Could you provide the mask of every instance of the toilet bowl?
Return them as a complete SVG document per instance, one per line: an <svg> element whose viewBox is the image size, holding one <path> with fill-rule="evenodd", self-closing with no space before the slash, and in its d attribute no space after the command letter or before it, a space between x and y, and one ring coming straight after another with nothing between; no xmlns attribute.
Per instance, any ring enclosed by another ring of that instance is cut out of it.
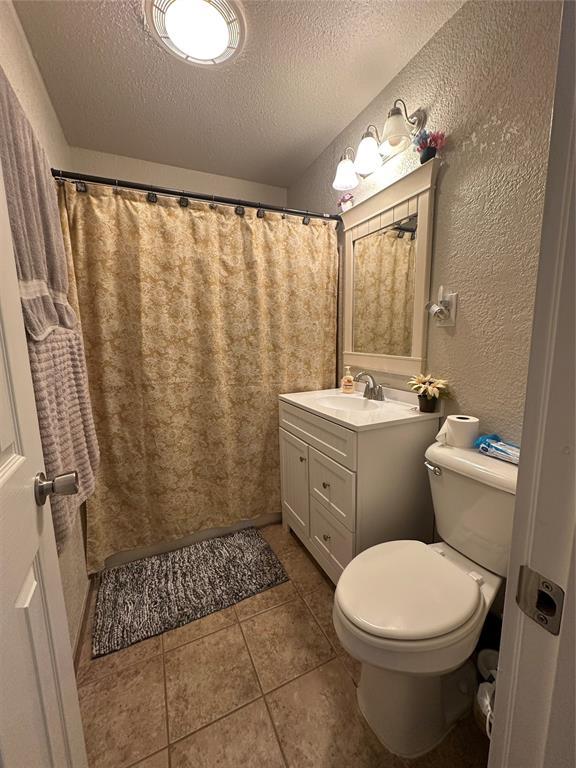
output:
<svg viewBox="0 0 576 768"><path fill-rule="evenodd" d="M467 450L435 445L426 452L427 466L431 468L431 483L438 531L445 540L430 546L418 541L394 541L376 545L359 554L343 571L336 589L333 612L334 627L342 645L362 666L357 695L361 711L378 738L392 752L408 759L424 754L439 744L457 720L471 708L476 681L473 665L468 661L476 645L487 614L502 583L505 572L513 514L516 468L493 466L496 461ZM474 520L484 511L477 525Z"/></svg>

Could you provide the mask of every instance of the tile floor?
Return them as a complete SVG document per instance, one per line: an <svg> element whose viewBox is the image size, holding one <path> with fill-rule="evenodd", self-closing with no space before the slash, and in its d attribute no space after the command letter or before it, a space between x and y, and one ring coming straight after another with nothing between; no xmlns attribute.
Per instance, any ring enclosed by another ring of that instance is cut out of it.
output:
<svg viewBox="0 0 576 768"><path fill-rule="evenodd" d="M274 525L261 530L286 567L290 581L223 611L99 659L90 659L90 626L94 594L79 656L77 673L80 701L91 768L407 768L486 768L488 743L471 719L462 722L436 751L415 761L402 761L384 750L366 726L357 708L355 690L360 667L340 646L331 622L333 587L293 535Z"/></svg>

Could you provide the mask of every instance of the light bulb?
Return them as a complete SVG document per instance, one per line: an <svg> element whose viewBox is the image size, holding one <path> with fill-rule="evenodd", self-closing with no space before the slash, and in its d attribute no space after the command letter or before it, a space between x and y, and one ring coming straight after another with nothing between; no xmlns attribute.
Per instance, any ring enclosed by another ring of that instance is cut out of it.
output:
<svg viewBox="0 0 576 768"><path fill-rule="evenodd" d="M374 172L382 164L382 159L379 153L377 140L370 134L365 133L358 147L354 164L356 172L362 176L366 176Z"/></svg>
<svg viewBox="0 0 576 768"><path fill-rule="evenodd" d="M335 177L332 185L335 190L342 191L349 191L356 188L359 182L355 169L353 161L347 157L343 157L338 164Z"/></svg>
<svg viewBox="0 0 576 768"><path fill-rule="evenodd" d="M230 40L230 35L227 20L218 7L205 0L174 0L166 9L165 16L166 33L174 45L185 54L198 60L205 61L212 60L222 55L228 47Z"/></svg>

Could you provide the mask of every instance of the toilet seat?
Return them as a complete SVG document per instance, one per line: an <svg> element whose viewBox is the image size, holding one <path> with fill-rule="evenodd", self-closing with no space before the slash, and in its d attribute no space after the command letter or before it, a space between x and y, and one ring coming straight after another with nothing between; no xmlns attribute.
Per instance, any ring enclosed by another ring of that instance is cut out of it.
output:
<svg viewBox="0 0 576 768"><path fill-rule="evenodd" d="M477 613L482 601L480 584L474 576L455 565L433 548L419 541L408 540L387 542L367 549L355 558L342 573L337 588L336 599L343 616L364 633L383 639L420 641L450 634L467 623Z"/></svg>
<svg viewBox="0 0 576 768"><path fill-rule="evenodd" d="M347 593L347 584L343 579L347 571L364 553L360 555L347 566L339 580L336 591L333 612L334 627L342 645L356 660L376 668L414 675L427 675L444 674L461 666L470 656L473 651L486 616L502 582L502 578L479 566L450 547L444 541L436 544L422 545L439 561L451 566L464 578L477 585L480 595L477 607L465 622L444 634L413 639L406 639L386 637L360 627L357 616L354 622L350 617L350 604L343 608L341 597ZM373 579L375 574L371 568L361 569ZM421 542L388 542L387 544L409 544ZM371 594L378 594L371 582ZM455 575L449 570L450 578Z"/></svg>

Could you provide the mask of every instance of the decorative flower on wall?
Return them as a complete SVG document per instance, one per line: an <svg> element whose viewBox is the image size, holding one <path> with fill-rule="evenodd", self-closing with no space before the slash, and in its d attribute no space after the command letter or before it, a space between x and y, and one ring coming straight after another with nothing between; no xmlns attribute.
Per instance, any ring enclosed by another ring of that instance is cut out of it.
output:
<svg viewBox="0 0 576 768"><path fill-rule="evenodd" d="M341 211L345 211L352 207L354 202L354 195L348 192L340 196L338 200L338 205Z"/></svg>
<svg viewBox="0 0 576 768"><path fill-rule="evenodd" d="M413 139L414 150L420 153L420 162L423 163L435 156L437 152L443 149L446 144L446 137L444 132L440 131L431 132L423 128Z"/></svg>

